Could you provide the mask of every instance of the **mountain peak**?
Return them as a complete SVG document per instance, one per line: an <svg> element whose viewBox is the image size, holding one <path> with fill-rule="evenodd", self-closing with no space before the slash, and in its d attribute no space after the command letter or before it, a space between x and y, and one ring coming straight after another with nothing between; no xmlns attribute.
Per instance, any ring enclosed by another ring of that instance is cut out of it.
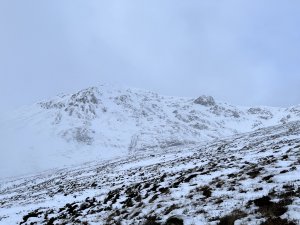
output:
<svg viewBox="0 0 300 225"><path fill-rule="evenodd" d="M76 103L89 104L97 105L98 103L98 95L100 95L100 92L98 88L96 87L91 87L78 92L72 95L71 96L70 100L76 102Z"/></svg>

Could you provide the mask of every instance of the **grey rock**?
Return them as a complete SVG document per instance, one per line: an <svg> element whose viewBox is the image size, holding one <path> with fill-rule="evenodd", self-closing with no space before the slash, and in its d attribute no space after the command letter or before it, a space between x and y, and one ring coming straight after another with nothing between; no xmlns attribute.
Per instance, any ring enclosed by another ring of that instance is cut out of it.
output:
<svg viewBox="0 0 300 225"><path fill-rule="evenodd" d="M212 106L216 105L214 98L211 96L201 95L203 96L201 96L198 98L194 100L195 105L196 104L199 104L205 106Z"/></svg>

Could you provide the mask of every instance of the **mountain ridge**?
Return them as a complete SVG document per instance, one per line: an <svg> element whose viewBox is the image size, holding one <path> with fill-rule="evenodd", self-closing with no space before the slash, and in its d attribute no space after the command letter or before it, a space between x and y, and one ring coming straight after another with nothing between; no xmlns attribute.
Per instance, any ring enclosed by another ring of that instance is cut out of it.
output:
<svg viewBox="0 0 300 225"><path fill-rule="evenodd" d="M300 119L300 106L286 108L266 107L247 107L235 106L217 101L213 97L204 95L194 98L189 98L160 95L154 92L130 88L122 88L109 85L100 85L100 86L84 89L73 94L61 95L50 100L42 101L31 106L24 108L1 123L0 134L4 137L0 147L11 152L6 158L17 155L21 158L24 165L23 171L32 172L89 161L96 159L108 159L135 153L141 151L161 151L170 146L183 145L214 140L223 137L250 131L269 126L286 123Z"/></svg>

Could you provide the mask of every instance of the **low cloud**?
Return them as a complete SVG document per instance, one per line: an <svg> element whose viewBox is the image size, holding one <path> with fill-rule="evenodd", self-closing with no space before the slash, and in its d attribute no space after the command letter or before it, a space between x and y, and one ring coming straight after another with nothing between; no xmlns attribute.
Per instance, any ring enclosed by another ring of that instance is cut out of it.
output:
<svg viewBox="0 0 300 225"><path fill-rule="evenodd" d="M300 45L298 27L300 20L298 11L300 3L293 1L289 3L257 0L249 2L233 0L224 2L216 1L170 1L98 1L94 0L82 2L77 0L61 1L15 1L5 0L0 2L0 27L1 31L0 42L0 88L1 92L0 99L4 109L26 104L64 92L71 92L81 88L102 83L115 83L153 90L163 94L187 96L197 96L203 94L210 94L221 100L240 105L262 105L285 106L299 103L298 88L300 70L298 64Z"/></svg>

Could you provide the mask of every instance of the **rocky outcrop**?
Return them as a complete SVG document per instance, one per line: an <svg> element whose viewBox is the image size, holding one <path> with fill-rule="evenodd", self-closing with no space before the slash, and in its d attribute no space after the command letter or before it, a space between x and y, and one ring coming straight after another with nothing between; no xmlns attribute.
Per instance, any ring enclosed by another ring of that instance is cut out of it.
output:
<svg viewBox="0 0 300 225"><path fill-rule="evenodd" d="M203 96L201 96L194 100L195 105L196 104L199 104L205 106L212 106L216 105L214 98L211 96L201 95Z"/></svg>

